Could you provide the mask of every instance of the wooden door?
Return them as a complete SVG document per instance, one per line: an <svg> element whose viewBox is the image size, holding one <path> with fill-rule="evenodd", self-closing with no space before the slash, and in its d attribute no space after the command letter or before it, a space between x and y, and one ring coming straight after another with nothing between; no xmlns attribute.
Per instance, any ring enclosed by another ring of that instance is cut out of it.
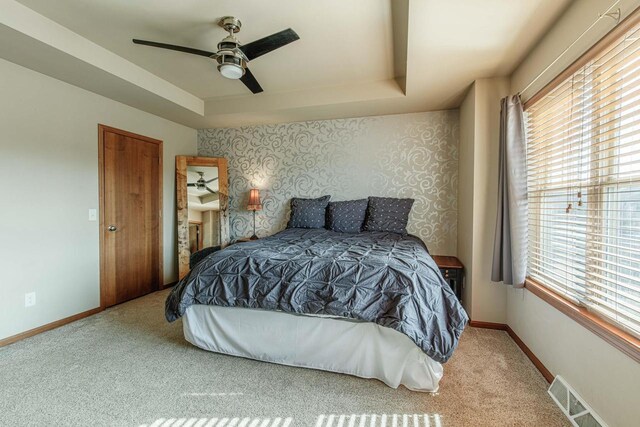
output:
<svg viewBox="0 0 640 427"><path fill-rule="evenodd" d="M162 142L157 140L100 125L99 130L101 262L101 307L108 307L150 293L160 288L162 277Z"/></svg>

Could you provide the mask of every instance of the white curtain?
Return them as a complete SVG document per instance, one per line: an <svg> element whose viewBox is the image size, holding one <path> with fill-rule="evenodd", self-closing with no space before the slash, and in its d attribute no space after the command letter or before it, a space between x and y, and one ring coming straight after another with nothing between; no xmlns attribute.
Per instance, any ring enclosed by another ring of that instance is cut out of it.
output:
<svg viewBox="0 0 640 427"><path fill-rule="evenodd" d="M527 178L526 161L526 142L523 107L519 95L502 98L501 103L500 152L499 171L498 205L493 256L492 275L491 280L497 282L502 281L506 284L522 287L525 281L527 264L528 228Z"/></svg>

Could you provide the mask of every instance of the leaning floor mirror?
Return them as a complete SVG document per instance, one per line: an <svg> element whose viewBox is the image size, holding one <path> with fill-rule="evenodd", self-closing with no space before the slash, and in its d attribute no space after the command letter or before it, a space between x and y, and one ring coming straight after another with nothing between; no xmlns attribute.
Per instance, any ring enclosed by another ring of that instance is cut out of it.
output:
<svg viewBox="0 0 640 427"><path fill-rule="evenodd" d="M179 278L183 278L197 262L211 253L221 249L229 244L228 191L227 170L227 162L225 158L176 156L176 185L178 248Z"/></svg>

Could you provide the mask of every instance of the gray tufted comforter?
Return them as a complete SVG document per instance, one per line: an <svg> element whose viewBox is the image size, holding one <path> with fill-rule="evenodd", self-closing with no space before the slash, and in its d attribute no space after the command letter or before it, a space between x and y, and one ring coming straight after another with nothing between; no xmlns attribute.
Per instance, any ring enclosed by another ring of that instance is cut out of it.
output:
<svg viewBox="0 0 640 427"><path fill-rule="evenodd" d="M468 318L451 289L441 276L437 267L421 240L417 237L381 232L339 233L322 229L288 229L273 236L255 241L236 244L208 256L175 286L166 302L166 318L171 322L182 316L190 305L198 304L278 310L291 313L331 315L375 323L394 329L406 335L431 358L439 362L445 362L451 357Z"/></svg>

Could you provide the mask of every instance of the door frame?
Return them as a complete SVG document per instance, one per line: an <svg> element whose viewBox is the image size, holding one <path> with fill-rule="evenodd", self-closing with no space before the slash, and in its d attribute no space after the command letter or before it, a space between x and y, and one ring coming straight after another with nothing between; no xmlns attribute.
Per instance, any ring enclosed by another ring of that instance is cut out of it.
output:
<svg viewBox="0 0 640 427"><path fill-rule="evenodd" d="M105 133L109 132L151 143L159 146L158 190L159 204L158 248L159 258L159 278L160 282L153 285L156 291L162 288L164 280L163 259L163 149L163 141L101 124L98 124L98 175L99 197L99 240L100 274L100 307L105 310L106 288L105 279L106 273L105 256L106 252L104 235L105 229L105 220L104 216L105 208L104 146L105 142Z"/></svg>

